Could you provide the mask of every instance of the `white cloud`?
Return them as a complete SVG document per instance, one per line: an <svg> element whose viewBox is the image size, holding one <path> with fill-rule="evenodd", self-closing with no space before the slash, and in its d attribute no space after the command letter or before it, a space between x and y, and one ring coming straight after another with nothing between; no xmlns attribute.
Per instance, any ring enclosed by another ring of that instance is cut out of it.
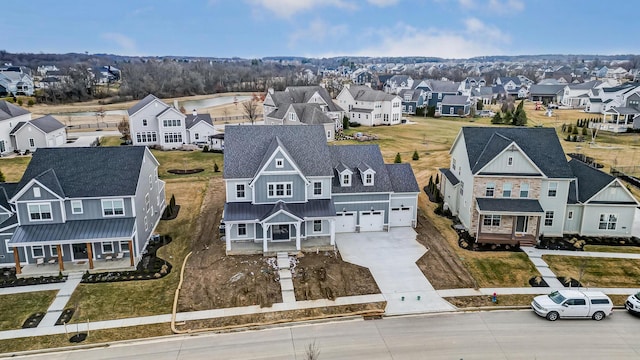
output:
<svg viewBox="0 0 640 360"><path fill-rule="evenodd" d="M505 1L497 0L489 0L489 9L496 12L503 14L508 13L521 12L525 6L523 0L503 0Z"/></svg>
<svg viewBox="0 0 640 360"><path fill-rule="evenodd" d="M385 7L395 5L400 1L398 0L366 0L371 4L380 7Z"/></svg>
<svg viewBox="0 0 640 360"><path fill-rule="evenodd" d="M135 41L131 38L123 34L119 33L105 33L101 35L103 39L110 41L116 44L120 49L116 49L127 55L133 55L137 53Z"/></svg>
<svg viewBox="0 0 640 360"><path fill-rule="evenodd" d="M476 6L475 0L458 0L459 3L461 7L469 9L475 8Z"/></svg>
<svg viewBox="0 0 640 360"><path fill-rule="evenodd" d="M344 0L246 0L252 5L263 7L278 16L284 18L288 18L297 13L310 10L317 7L324 6L331 6L346 9L352 9L356 7L353 4Z"/></svg>
<svg viewBox="0 0 640 360"><path fill-rule="evenodd" d="M298 41L303 40L306 42L317 43L322 43L328 38L335 40L341 37L342 35L347 33L348 29L346 25L331 25L320 19L317 19L310 22L307 28L295 30L289 38L289 47L293 48L297 45Z"/></svg>
<svg viewBox="0 0 640 360"><path fill-rule="evenodd" d="M374 44L357 49L352 53L342 55L381 56L430 56L448 58L465 58L502 53L501 47L510 42L510 37L495 27L487 25L476 19L472 18L465 21L463 30L446 30L439 28L420 29L403 23L398 24L392 28L377 29L368 36L366 43ZM355 41L356 43L365 41Z"/></svg>

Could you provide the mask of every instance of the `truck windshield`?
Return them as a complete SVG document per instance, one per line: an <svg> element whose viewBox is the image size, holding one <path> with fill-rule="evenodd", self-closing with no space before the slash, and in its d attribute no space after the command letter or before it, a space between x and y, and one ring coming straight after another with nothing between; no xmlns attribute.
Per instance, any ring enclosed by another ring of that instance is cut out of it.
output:
<svg viewBox="0 0 640 360"><path fill-rule="evenodd" d="M557 304L559 304L563 303L566 299L565 297L561 295L558 291L554 291L548 295L552 301L553 301Z"/></svg>
<svg viewBox="0 0 640 360"><path fill-rule="evenodd" d="M639 300L640 300L640 293L639 291L636 295L635 293L635 298Z"/></svg>

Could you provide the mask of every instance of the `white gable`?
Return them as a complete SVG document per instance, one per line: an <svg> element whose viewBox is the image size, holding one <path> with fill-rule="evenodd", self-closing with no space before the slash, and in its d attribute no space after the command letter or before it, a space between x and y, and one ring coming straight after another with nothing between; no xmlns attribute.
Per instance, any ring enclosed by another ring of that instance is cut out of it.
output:
<svg viewBox="0 0 640 360"><path fill-rule="evenodd" d="M502 152L493 159L478 172L485 173L498 173L521 174L543 174L537 166L533 162L519 147L513 144L510 145Z"/></svg>
<svg viewBox="0 0 640 360"><path fill-rule="evenodd" d="M637 201L625 187L616 179L606 187L590 199L589 200L590 203L595 202L610 202L627 203L632 202L637 203Z"/></svg>

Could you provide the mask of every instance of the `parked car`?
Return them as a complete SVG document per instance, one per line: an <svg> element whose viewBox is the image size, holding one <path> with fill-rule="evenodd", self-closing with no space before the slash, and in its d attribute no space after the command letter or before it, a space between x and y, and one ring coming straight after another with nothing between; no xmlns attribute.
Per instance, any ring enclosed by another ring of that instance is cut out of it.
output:
<svg viewBox="0 0 640 360"><path fill-rule="evenodd" d="M559 318L590 318L599 321L612 314L613 308L612 302L608 296L601 292L597 291L559 290L546 295L536 296L531 304L532 308L536 314L553 322Z"/></svg>
<svg viewBox="0 0 640 360"><path fill-rule="evenodd" d="M482 117L491 117L495 116L495 112L494 112L490 110L480 110L478 113L479 116Z"/></svg>
<svg viewBox="0 0 640 360"><path fill-rule="evenodd" d="M640 292L637 293L629 296L625 302L625 308L631 313L638 315L640 315Z"/></svg>

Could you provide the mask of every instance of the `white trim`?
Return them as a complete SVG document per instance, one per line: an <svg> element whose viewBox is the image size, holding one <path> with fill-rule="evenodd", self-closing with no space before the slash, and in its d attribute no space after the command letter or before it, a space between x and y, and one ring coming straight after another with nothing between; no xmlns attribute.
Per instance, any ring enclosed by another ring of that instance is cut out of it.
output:
<svg viewBox="0 0 640 360"><path fill-rule="evenodd" d="M49 247L50 253L52 257L54 256L58 256L57 254L53 255L54 248L57 253L57 245L49 245ZM60 245L61 251L61 256L64 256L64 250L62 245Z"/></svg>
<svg viewBox="0 0 640 360"><path fill-rule="evenodd" d="M40 198L41 196L41 188L39 187L32 187L33 191L33 194L34 198Z"/></svg>
<svg viewBox="0 0 640 360"><path fill-rule="evenodd" d="M53 220L53 216L51 203L47 202L43 202L45 203L28 203L27 206L27 211L29 218L29 222L52 222ZM32 215L31 211L30 206L38 206L38 214L39 214L41 218L39 219L33 219L31 215ZM49 208L50 219L43 219L42 216L43 212L41 208L41 206L48 206Z"/></svg>
<svg viewBox="0 0 640 360"><path fill-rule="evenodd" d="M275 168L284 168L284 158L276 158L275 161Z"/></svg>
<svg viewBox="0 0 640 360"><path fill-rule="evenodd" d="M119 241L118 243L120 250L120 252L126 253L130 253L129 248L129 241ZM126 246L123 247L123 242Z"/></svg>
<svg viewBox="0 0 640 360"><path fill-rule="evenodd" d="M285 214L290 217L297 220L298 221L303 221L303 219L296 216L286 211L281 209L276 212L263 220L260 222L258 222L262 225L268 223L268 221L280 214ZM269 224L272 225L274 224Z"/></svg>
<svg viewBox="0 0 640 360"><path fill-rule="evenodd" d="M363 203L367 204L372 203L388 203L391 201L387 200L377 200L373 201L357 201L339 202L334 202L334 204L354 204ZM410 199L414 199L412 198L407 198ZM396 199L395 197L394 200Z"/></svg>
<svg viewBox="0 0 640 360"><path fill-rule="evenodd" d="M10 203L17 203L19 197L23 196L26 191L31 188L33 184L36 184L42 188L46 190L55 197L59 199L59 200L63 200L63 198L42 184L37 180L35 179L31 179L23 188L10 199L9 200ZM28 200L22 200L24 201L19 201L22 202L28 202Z"/></svg>
<svg viewBox="0 0 640 360"><path fill-rule="evenodd" d="M113 243L114 242L109 241L107 242L101 242L101 253L104 254L114 253L115 247ZM107 251L105 249L105 245L109 245L111 246L111 250Z"/></svg>
<svg viewBox="0 0 640 360"><path fill-rule="evenodd" d="M605 186L599 191L582 204L586 204L610 187L614 182L618 184L625 192L636 204L636 206L640 204L636 198L631 193L617 178L614 178L610 183ZM628 204L614 204L616 205L627 206L631 206ZM615 205L613 204L605 204L608 205ZM596 205L601 205L599 204L593 204Z"/></svg>
<svg viewBox="0 0 640 360"><path fill-rule="evenodd" d="M237 237L240 238L248 238L248 234L247 223L237 223L236 234ZM242 236L240 233L240 225L244 225L245 232ZM255 229L255 224L254 227Z"/></svg>
<svg viewBox="0 0 640 360"><path fill-rule="evenodd" d="M32 258L34 259L41 258L45 258L44 245L32 245L30 246ZM38 248L41 249L42 253L42 255L40 256L36 256L34 253L34 248Z"/></svg>
<svg viewBox="0 0 640 360"><path fill-rule="evenodd" d="M245 183L236 183L235 190L236 194L235 195L236 199L246 199L247 197L247 191L246 187L247 187ZM238 196L238 192L241 191L243 192L243 196ZM242 190L237 189L239 188L237 187L242 186Z"/></svg>
<svg viewBox="0 0 640 360"><path fill-rule="evenodd" d="M126 216L125 206L124 199L122 198L117 198L113 199L102 199L101 202L101 211L102 217L122 217ZM109 201L112 202L112 208L111 208L114 214L110 215L105 214L105 201ZM113 203L118 200L122 202L122 214L116 214L115 211L116 207Z"/></svg>
<svg viewBox="0 0 640 360"><path fill-rule="evenodd" d="M82 200L71 200L70 203L72 214L83 214L83 204ZM80 211L78 212L75 211L74 203L78 203L79 201L80 207L79 205Z"/></svg>
<svg viewBox="0 0 640 360"><path fill-rule="evenodd" d="M501 152L492 158L491 160L475 173L476 174L480 174L484 169L490 165L499 157L503 154L508 151L512 151L509 149L513 146L515 146L520 153L524 156L526 160L528 160L533 167L541 174L542 174L543 179L544 178L548 177L546 175L517 144L516 142L511 142L511 144L510 144L504 148Z"/></svg>
<svg viewBox="0 0 640 360"><path fill-rule="evenodd" d="M13 247L10 247L9 245L9 241L12 239L10 238L6 239L4 239L6 253L13 253Z"/></svg>
<svg viewBox="0 0 640 360"><path fill-rule="evenodd" d="M314 219L313 221L312 219L312 233L315 234L319 234L323 233L323 220L318 219ZM315 231L315 223L318 222L320 223L320 230Z"/></svg>
<svg viewBox="0 0 640 360"><path fill-rule="evenodd" d="M293 196L293 182L291 181L287 181L283 182L267 182L267 194L266 194L268 199L279 198L292 198ZM283 195L277 195L277 185L283 185ZM274 187L273 188L273 195L269 194L270 190L270 186ZM290 193L288 196L287 193L287 184L289 187Z"/></svg>
<svg viewBox="0 0 640 360"><path fill-rule="evenodd" d="M273 152L265 163L262 168L257 171L256 175L250 181L249 185L252 186L263 173L267 167L274 159L278 153L285 158L307 185L309 184L309 182L293 160L288 156L286 151L279 145Z"/></svg>
<svg viewBox="0 0 640 360"><path fill-rule="evenodd" d="M323 182L322 180L318 181L316 180L312 180L312 196L315 197L322 197L324 194L324 189ZM316 190L315 187L316 184L320 184L320 194L316 194L315 191Z"/></svg>

